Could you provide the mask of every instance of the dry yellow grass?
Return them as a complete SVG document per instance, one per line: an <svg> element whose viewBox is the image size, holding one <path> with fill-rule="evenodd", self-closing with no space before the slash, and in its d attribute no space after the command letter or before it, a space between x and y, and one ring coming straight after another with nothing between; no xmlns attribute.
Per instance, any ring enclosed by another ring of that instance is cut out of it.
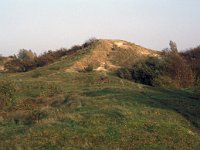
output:
<svg viewBox="0 0 200 150"><path fill-rule="evenodd" d="M77 61L70 67L66 69L67 72L80 71L84 70L87 66L92 65L96 71L112 71L125 66L129 66L133 64L138 60L148 56L152 56L156 57L159 56L159 52L145 48L135 44L120 40L99 40L95 47L83 58L78 61Z"/></svg>

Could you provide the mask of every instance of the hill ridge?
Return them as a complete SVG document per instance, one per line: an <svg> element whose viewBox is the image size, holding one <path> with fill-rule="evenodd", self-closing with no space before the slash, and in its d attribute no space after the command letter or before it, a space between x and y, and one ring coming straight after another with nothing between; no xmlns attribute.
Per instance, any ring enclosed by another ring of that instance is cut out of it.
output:
<svg viewBox="0 0 200 150"><path fill-rule="evenodd" d="M79 71L84 70L87 66L92 65L96 71L112 71L122 67L127 67L134 64L135 62L148 56L157 57L161 54L157 51L142 47L142 46L122 40L101 39L96 41L90 50L90 51L86 56L77 61L70 67L66 69L67 72L74 71Z"/></svg>

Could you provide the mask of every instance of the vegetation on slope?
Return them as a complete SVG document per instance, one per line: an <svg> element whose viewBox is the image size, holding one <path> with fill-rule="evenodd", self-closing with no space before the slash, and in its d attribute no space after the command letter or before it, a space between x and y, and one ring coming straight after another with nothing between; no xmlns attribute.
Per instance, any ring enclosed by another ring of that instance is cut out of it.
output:
<svg viewBox="0 0 200 150"><path fill-rule="evenodd" d="M200 62L200 46L197 47L193 48L192 48L186 51L181 53L182 56L186 59L188 63L191 67L193 71L194 73L195 71L196 78L200 78L200 64L199 66Z"/></svg>
<svg viewBox="0 0 200 150"><path fill-rule="evenodd" d="M121 67L127 67L131 66L138 61L142 59L151 56L155 56L153 57L159 56L159 52L144 48L135 44L120 40L98 40L92 48L90 52L88 55L73 64L68 70L79 71L81 71L88 66L91 65L93 66L95 70L114 71L118 70Z"/></svg>
<svg viewBox="0 0 200 150"><path fill-rule="evenodd" d="M67 73L62 69L56 69L62 64L67 66L77 59L71 60L66 58L61 61L46 67L37 69L41 74L35 78L35 71L21 74L13 74L1 78L1 80L7 79L12 80L16 83L17 91L15 95L15 104L4 107L0 110L0 144L2 149L10 148L13 149L74 149L181 149L194 149L200 147L200 137L199 132L200 122L199 110L200 102L190 90L170 90L157 88L153 88L117 78L117 77L102 72L78 73Z"/></svg>
<svg viewBox="0 0 200 150"><path fill-rule="evenodd" d="M81 61L91 53L91 47L86 47L72 55L67 55L58 60L44 67L37 68L28 72L4 74L0 77L0 93L1 97L0 122L0 149L102 149L193 149L198 149L200 146L200 113L199 109L200 105L200 100L198 95L196 95L192 89L181 89L154 87L135 83L131 81L119 78L111 72L87 70L83 72L66 72L66 69L74 65L76 62Z"/></svg>
<svg viewBox="0 0 200 150"><path fill-rule="evenodd" d="M38 56L33 52L30 50L21 49L18 54L17 56L12 56L12 60L11 60L4 64L5 70L8 72L25 72L36 69L36 68L46 66L55 62L59 60L63 57L68 56L72 56L76 54L80 51L85 51L87 48L87 50L92 49L93 45L95 45L95 44L97 40L95 39L90 39L80 46L78 45L76 45L72 47L68 50L69 49L62 48L58 50L54 51L49 50L48 52L44 52L42 55Z"/></svg>
<svg viewBox="0 0 200 150"><path fill-rule="evenodd" d="M154 86L165 87L184 88L193 87L197 85L198 85L198 74L199 68L193 66L197 66L197 63L193 64L189 62L190 54L189 56L190 51L183 53L179 53L174 42L170 41L171 49L169 50L164 51L158 56L160 57L147 57L138 61L131 66L127 67L123 67L117 71L118 76L125 79L132 80L136 82L148 85Z"/></svg>

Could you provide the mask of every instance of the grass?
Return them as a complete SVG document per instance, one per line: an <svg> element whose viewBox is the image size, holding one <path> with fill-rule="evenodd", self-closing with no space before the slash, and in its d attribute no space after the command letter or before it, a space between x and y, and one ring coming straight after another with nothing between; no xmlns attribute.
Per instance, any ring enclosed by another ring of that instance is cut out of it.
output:
<svg viewBox="0 0 200 150"><path fill-rule="evenodd" d="M88 150L93 149L101 150L106 149L131 149L146 150L153 149L192 149L190 150L199 149L200 145L200 114L199 110L200 104L200 100L196 98L191 90L178 90L154 88L138 84L128 81L120 79L112 75L99 72L77 73L64 72L65 68L69 66L75 61L82 57L86 54L84 53L71 58L66 58L52 65L26 73L5 75L0 78L0 80L11 79L15 81L17 87L16 102L12 107L0 109L0 149L45 149L50 150L73 149L84 149ZM106 81L101 79L106 77Z"/></svg>

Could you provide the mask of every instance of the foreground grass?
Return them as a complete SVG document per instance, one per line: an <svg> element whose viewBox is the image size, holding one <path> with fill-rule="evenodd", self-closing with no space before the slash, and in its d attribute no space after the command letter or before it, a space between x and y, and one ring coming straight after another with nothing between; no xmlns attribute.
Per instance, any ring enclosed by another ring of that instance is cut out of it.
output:
<svg viewBox="0 0 200 150"><path fill-rule="evenodd" d="M200 101L190 90L179 90L161 89L149 87L119 79L114 76L103 73L66 73L57 67L60 66L59 62L46 68L42 68L23 74L14 74L7 76L2 76L0 80L12 80L16 83L17 91L15 98L17 102L12 106L6 107L0 110L0 149L47 149L51 150L68 149L147 149L193 149L200 149L200 135L199 131L200 127Z"/></svg>

